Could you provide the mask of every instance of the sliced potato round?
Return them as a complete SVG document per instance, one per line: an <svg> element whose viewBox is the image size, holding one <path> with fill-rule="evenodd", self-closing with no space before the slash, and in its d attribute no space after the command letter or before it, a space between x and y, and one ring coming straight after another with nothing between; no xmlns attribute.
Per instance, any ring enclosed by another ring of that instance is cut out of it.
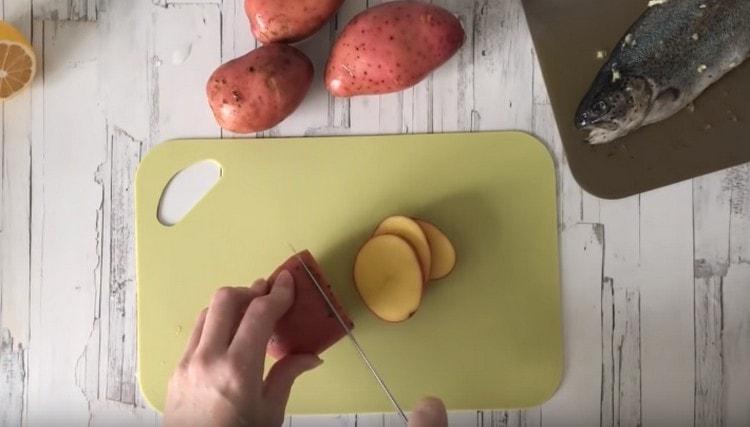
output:
<svg viewBox="0 0 750 427"><path fill-rule="evenodd" d="M423 276L423 282L427 282L430 278L431 264L431 253L429 244L426 236L422 229L417 222L410 218L405 216L391 216L381 222L372 235L376 236L390 234L400 237L408 242L414 249L417 255Z"/></svg>
<svg viewBox="0 0 750 427"><path fill-rule="evenodd" d="M431 223L426 221L417 219L416 221L423 231L427 239L431 253L431 268L429 278L433 280L444 278L450 274L456 265L456 252L454 247L449 239L438 227Z"/></svg>
<svg viewBox="0 0 750 427"><path fill-rule="evenodd" d="M355 285L366 306L378 317L388 322L398 322L406 320L415 313L421 302L423 287L423 278L419 261L415 252L407 241L395 235L380 235L372 238L361 248L356 258L354 268L354 277Z"/></svg>

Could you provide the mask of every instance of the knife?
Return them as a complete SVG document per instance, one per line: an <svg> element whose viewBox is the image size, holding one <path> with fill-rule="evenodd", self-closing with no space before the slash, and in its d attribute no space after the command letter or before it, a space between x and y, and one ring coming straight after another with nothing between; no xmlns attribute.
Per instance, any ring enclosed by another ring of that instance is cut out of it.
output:
<svg viewBox="0 0 750 427"><path fill-rule="evenodd" d="M352 332L336 309L334 305L308 267L298 253L294 246L289 243L287 244L301 264L309 277L312 281L322 296L329 308L334 314L339 323L346 333L350 341L359 355L361 359L375 378L381 388L387 396L391 403L405 423L408 423L408 419L405 413L384 381L374 366L369 359L361 346L355 337Z"/></svg>

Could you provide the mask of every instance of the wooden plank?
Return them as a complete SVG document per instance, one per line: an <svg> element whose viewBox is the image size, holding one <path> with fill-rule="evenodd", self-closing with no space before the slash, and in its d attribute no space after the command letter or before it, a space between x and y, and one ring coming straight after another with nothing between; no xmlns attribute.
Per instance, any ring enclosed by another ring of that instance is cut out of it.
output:
<svg viewBox="0 0 750 427"><path fill-rule="evenodd" d="M221 62L222 45L221 40L221 10L217 4L179 4L164 8L152 8L151 13L152 24L150 28L151 44L148 49L149 67L149 103L152 109L150 115L150 135L145 144L150 147L165 140L183 137L217 137L221 135L208 106L203 89L209 76ZM199 90L186 90L188 87Z"/></svg>
<svg viewBox="0 0 750 427"><path fill-rule="evenodd" d="M644 425L692 425L694 412L694 361L691 356L694 352L693 284L692 187L690 181L644 194L641 199L641 257L642 273L639 278L641 291L642 395L642 420Z"/></svg>
<svg viewBox="0 0 750 427"><path fill-rule="evenodd" d="M476 99L474 95L474 74L471 70L476 70L474 59L476 54L472 31L468 32L466 41L460 50L448 61L432 73L428 80L416 86L412 94L416 95L412 102L420 111L431 112L431 116L423 126L429 126L433 132L444 132L467 131L474 129L472 119ZM472 28L471 24L474 19L474 3L462 0L441 0L432 3L452 11L467 29ZM420 93L427 98L419 98ZM403 110L403 99L401 105Z"/></svg>
<svg viewBox="0 0 750 427"><path fill-rule="evenodd" d="M351 414L353 415L332 415L310 416L297 416L287 417L287 422L284 426L291 427L312 427L325 425L325 426L348 427L362 426L367 424L358 423L357 415Z"/></svg>
<svg viewBox="0 0 750 427"><path fill-rule="evenodd" d="M481 418L476 424L477 427L541 427L541 408L532 408L527 410L513 411L481 411ZM470 420L466 421L465 426L470 426ZM454 426L453 422L448 425Z"/></svg>
<svg viewBox="0 0 750 427"><path fill-rule="evenodd" d="M607 362L603 362L601 426L641 426L641 346L640 297L638 289L625 289L616 287L611 279L603 281L602 294L603 307L602 335L603 357ZM604 306L605 300L610 306ZM612 329L605 329L606 325Z"/></svg>
<svg viewBox="0 0 750 427"><path fill-rule="evenodd" d="M32 211L40 213L32 216L32 284L30 296L34 314L31 318L28 369L29 380L28 403L28 424L47 424L53 422L86 423L89 418L89 398L96 396L98 384L98 328L101 255L102 200L102 186L97 180L98 167L106 161L104 119L98 101L98 41L95 31L95 24L62 22L53 23L45 22L40 25L44 44L43 66L44 86L39 90L41 98L33 100L35 127L32 136L33 185L32 190ZM76 107L71 109L71 100L76 100Z"/></svg>
<svg viewBox="0 0 750 427"><path fill-rule="evenodd" d="M254 38L251 32L249 22L244 9L244 1L236 0L222 2L221 11L221 62L225 62L245 54L257 47L257 43Z"/></svg>
<svg viewBox="0 0 750 427"><path fill-rule="evenodd" d="M99 0L32 0L34 19L41 20L64 21L62 20L77 21L96 21L99 7Z"/></svg>
<svg viewBox="0 0 750 427"><path fill-rule="evenodd" d="M616 391L614 353L615 344L614 340L615 318L615 304L613 279L606 277L602 281L601 300L602 367L600 425L604 427L614 426L616 413L615 406L615 396L618 391Z"/></svg>
<svg viewBox="0 0 750 427"><path fill-rule="evenodd" d="M724 426L723 420L724 364L723 360L722 309L722 300L723 277L696 277L695 288L695 345L696 349L695 360L695 424L703 426Z"/></svg>
<svg viewBox="0 0 750 427"><path fill-rule="evenodd" d="M747 403L750 392L750 321L748 314L748 305L750 301L750 240L750 165L743 165L729 171L724 185L729 188L731 194L730 239L730 267L723 284L723 317L724 405L725 409L724 422L726 426L735 427L750 425L750 407Z"/></svg>
<svg viewBox="0 0 750 427"><path fill-rule="evenodd" d="M31 218L30 206L31 164L31 111L32 90L27 90L11 100L0 104L0 326L8 329L17 344L26 346L28 342L28 328L30 309L28 300L30 257L29 253L30 237L29 231ZM30 4L26 2L0 1L0 19L7 20L30 39L32 28ZM35 81L34 87L42 81L41 77Z"/></svg>
<svg viewBox="0 0 750 427"><path fill-rule="evenodd" d="M26 370L25 367L25 349L22 344L14 342L9 329L5 328L0 328L0 404L0 425L4 426L19 425L23 425L24 415L25 389Z"/></svg>
<svg viewBox="0 0 750 427"><path fill-rule="evenodd" d="M28 232L29 236L29 259L27 305L29 312L29 316L26 327L27 344L26 365L26 389L25 414L27 422L32 417L29 403L33 380L30 370L31 360L29 347L31 339L33 321L38 312L34 305L34 301L39 301L39 291L41 287L41 277L40 273L42 261L42 236L39 230L44 217L38 197L43 191L42 181L43 175L42 168L32 166L42 164L43 154L45 125L44 116L45 59L43 54L45 34L45 24L32 26L32 43L37 56L37 62L38 72L36 84L32 87L31 96L31 137L29 142L31 162L30 169L29 209L30 209ZM38 195L36 200L34 194Z"/></svg>
<svg viewBox="0 0 750 427"><path fill-rule="evenodd" d="M603 354L601 396L601 426L630 425L640 425L642 416L641 367L641 341L640 290L642 273L640 263L641 226L640 196L618 200L600 200L597 205L582 203L584 216L597 215L602 223L602 232L600 236L605 245L602 290L602 350Z"/></svg>
<svg viewBox="0 0 750 427"><path fill-rule="evenodd" d="M723 335L724 339L723 358L724 386L723 403L725 410L723 423L727 426L737 427L750 425L750 407L747 403L750 395L750 342L750 319L748 315L748 305L750 298L750 264L738 264L732 266L724 281L723 292L724 310Z"/></svg>
<svg viewBox="0 0 750 427"><path fill-rule="evenodd" d="M107 377L106 395L108 399L134 405L138 393L136 377L136 311L134 225L132 219L134 215L133 186L136 169L141 160L143 143L119 128L113 128L110 136L111 164L110 179L106 191L109 204L109 251L110 255L109 272L108 351Z"/></svg>
<svg viewBox="0 0 750 427"><path fill-rule="evenodd" d="M597 326L601 321L601 297L599 291L602 281L603 244L598 236L600 224L580 224L567 229L562 235L561 247L562 267L562 294L565 354L565 368L563 380L558 391L542 408L544 424L566 426L591 426L600 424L600 387L602 379L601 329Z"/></svg>
<svg viewBox="0 0 750 427"><path fill-rule="evenodd" d="M529 95L533 92L533 80L535 60L532 54L532 44L520 0L500 1L478 0L475 4L475 11L473 31L475 63L474 68L475 95L474 104L474 129L488 130L511 129L530 129L533 98Z"/></svg>
<svg viewBox="0 0 750 427"><path fill-rule="evenodd" d="M728 270L729 263L730 219L731 190L725 185L727 171L722 171L693 180L694 216L694 261L695 373L695 425L718 426L723 425L723 394L724 390L723 359L723 307L722 294L723 282Z"/></svg>
<svg viewBox="0 0 750 427"><path fill-rule="evenodd" d="M103 297L98 326L102 337L99 349L99 391L90 408L93 417L100 417L105 412L133 415L135 407L142 407L136 379L135 279L132 192L133 174L140 158L142 142L149 134L149 108L133 109L133 105L148 105L148 84L143 77L147 75L148 59L146 55L149 20L143 20L153 6L145 3L129 4L115 1L100 13L97 32L100 42L100 74L107 76L107 83L100 100L106 113L106 161L99 169L99 179L103 194L102 217L101 293ZM124 404L121 412L113 409L118 403Z"/></svg>
<svg viewBox="0 0 750 427"><path fill-rule="evenodd" d="M612 389L612 425L623 426L641 426L641 326L640 295L638 289L622 289L615 286L612 290L612 310L614 314L614 320L612 324L610 351L604 355L612 359L611 388L608 383L611 376L607 375L602 383L602 401L611 400L606 394ZM602 420L604 425L604 412L602 411ZM610 286L614 283L609 281Z"/></svg>
<svg viewBox="0 0 750 427"><path fill-rule="evenodd" d="M30 308L29 303L30 234L31 138L31 91L27 90L13 99L0 105L0 425L23 425L26 411L27 379L27 362ZM31 39L31 12L29 3L0 1L0 19L8 21Z"/></svg>
<svg viewBox="0 0 750 427"><path fill-rule="evenodd" d="M641 246L642 242L641 217L641 196L633 196L625 199L601 201L600 210L600 218L606 229L606 246L604 275L615 280L618 287L638 289L641 287Z"/></svg>
<svg viewBox="0 0 750 427"><path fill-rule="evenodd" d="M750 163L737 167L729 171L724 182L724 186L730 191L731 197L731 213L730 220L731 224L730 241L730 260L732 264L745 264L750 263Z"/></svg>

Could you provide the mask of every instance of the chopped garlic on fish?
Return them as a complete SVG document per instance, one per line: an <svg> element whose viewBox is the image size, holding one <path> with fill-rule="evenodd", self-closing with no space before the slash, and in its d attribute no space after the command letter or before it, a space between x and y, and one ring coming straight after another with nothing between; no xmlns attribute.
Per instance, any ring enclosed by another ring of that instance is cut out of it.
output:
<svg viewBox="0 0 750 427"><path fill-rule="evenodd" d="M648 5L648 7L652 7L657 5L661 5L666 3L670 0L649 0Z"/></svg>
<svg viewBox="0 0 750 427"><path fill-rule="evenodd" d="M618 70L614 69L612 71L612 82L615 82L621 79L621 74Z"/></svg>
<svg viewBox="0 0 750 427"><path fill-rule="evenodd" d="M706 72L707 66L704 64L700 64L697 69L698 73L703 73L705 70Z"/></svg>
<svg viewBox="0 0 750 427"><path fill-rule="evenodd" d="M707 6L706 4L702 4L698 7L701 9L705 9Z"/></svg>
<svg viewBox="0 0 750 427"><path fill-rule="evenodd" d="M699 40L699 35L696 33L695 33L692 36L691 35L692 39L696 41Z"/></svg>

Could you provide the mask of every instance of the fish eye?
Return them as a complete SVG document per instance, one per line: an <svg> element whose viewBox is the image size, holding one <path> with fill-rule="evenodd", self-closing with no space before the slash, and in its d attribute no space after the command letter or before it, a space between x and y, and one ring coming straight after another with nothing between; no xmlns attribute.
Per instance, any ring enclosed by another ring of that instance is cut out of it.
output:
<svg viewBox="0 0 750 427"><path fill-rule="evenodd" d="M602 100L601 100L597 102L592 106L592 110L595 114L600 115L607 112L608 111L608 107L606 102Z"/></svg>

